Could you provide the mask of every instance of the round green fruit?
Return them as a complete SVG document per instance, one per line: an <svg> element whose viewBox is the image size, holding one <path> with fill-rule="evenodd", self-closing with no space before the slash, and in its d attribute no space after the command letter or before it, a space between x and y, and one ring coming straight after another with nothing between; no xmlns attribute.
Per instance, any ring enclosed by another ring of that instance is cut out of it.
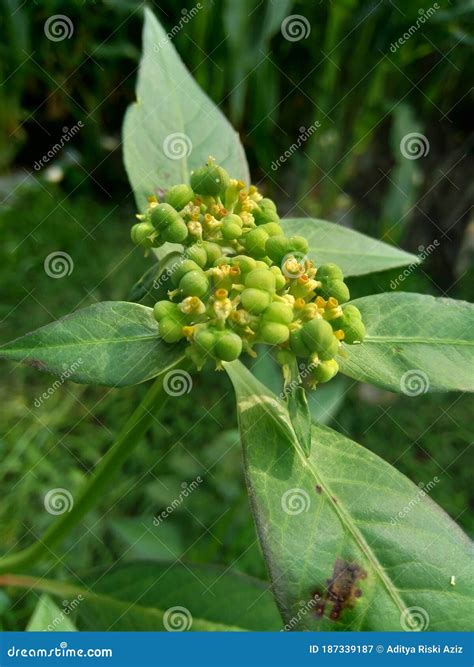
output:
<svg viewBox="0 0 474 667"><path fill-rule="evenodd" d="M190 180L192 189L199 195L210 196L216 197L223 193L229 183L229 177L225 169L214 164L209 164L192 171Z"/></svg>
<svg viewBox="0 0 474 667"><path fill-rule="evenodd" d="M303 335L302 329L296 329L291 331L290 336L290 347L296 356L301 357L308 357L311 351L306 344L303 339Z"/></svg>
<svg viewBox="0 0 474 667"><path fill-rule="evenodd" d="M348 287L342 280L336 279L323 283L323 293L326 298L332 297L336 299L340 304L344 303L350 299L350 293Z"/></svg>
<svg viewBox="0 0 474 667"><path fill-rule="evenodd" d="M251 255L257 258L265 256L266 252L265 249L267 240L269 236L265 230L258 228L254 228L245 235L243 241L245 245L247 252Z"/></svg>
<svg viewBox="0 0 474 667"><path fill-rule="evenodd" d="M182 324L178 321L172 317L167 316L160 320L159 327L159 333L161 337L165 342L170 343L175 343L183 338L182 328Z"/></svg>
<svg viewBox="0 0 474 667"><path fill-rule="evenodd" d="M151 208L150 219L154 227L159 230L178 220L184 222L178 212L168 203L161 203Z"/></svg>
<svg viewBox="0 0 474 667"><path fill-rule="evenodd" d="M241 295L241 302L243 307L252 314L260 314L269 306L272 298L270 292L255 288L245 288Z"/></svg>
<svg viewBox="0 0 474 667"><path fill-rule="evenodd" d="M213 266L215 261L222 255L222 250L221 246L216 243L204 240L202 244L206 252L207 256L206 266L208 267Z"/></svg>
<svg viewBox="0 0 474 667"><path fill-rule="evenodd" d="M178 211L182 210L188 203L194 199L194 193L192 189L189 185L185 184L180 184L174 186L170 188L166 194L165 198L165 202L171 206Z"/></svg>
<svg viewBox="0 0 474 667"><path fill-rule="evenodd" d="M348 321L345 317L342 326L344 333L344 342L349 344L353 344L362 343L364 339L366 334L366 330L364 325L362 321L356 317L351 317Z"/></svg>
<svg viewBox="0 0 474 667"><path fill-rule="evenodd" d="M328 263L320 266L317 270L317 279L323 281L343 280L344 276L342 270L336 264L332 263Z"/></svg>
<svg viewBox="0 0 474 667"><path fill-rule="evenodd" d="M290 335L290 332L287 325L274 322L266 322L265 320L259 330L259 338L264 342L271 345L281 344L287 341Z"/></svg>
<svg viewBox="0 0 474 667"><path fill-rule="evenodd" d="M293 321L293 309L288 305L284 303L274 302L263 312L262 318L263 320L276 323L288 325Z"/></svg>
<svg viewBox="0 0 474 667"><path fill-rule="evenodd" d="M289 244L289 240L283 235L278 235L267 238L269 239L266 242L265 248L265 252L275 264L281 264L283 257L289 253L290 249Z"/></svg>
<svg viewBox="0 0 474 667"><path fill-rule="evenodd" d="M242 340L236 333L230 332L224 332L218 338L215 347L215 356L223 361L232 361L238 358L242 351Z"/></svg>
<svg viewBox="0 0 474 667"><path fill-rule="evenodd" d="M333 333L331 325L325 320L321 318L315 318L304 323L302 327L302 337L304 342L311 352L317 352L320 358L324 360L332 358L337 351L338 347L338 342Z"/></svg>
<svg viewBox="0 0 474 667"><path fill-rule="evenodd" d="M259 269L257 268L247 274L245 278L245 286L249 288L257 288L273 294L276 288L276 277L268 268L264 269Z"/></svg>
<svg viewBox="0 0 474 667"><path fill-rule="evenodd" d="M173 243L181 243L187 238L188 234L188 229L186 223L181 219L177 219L172 222L165 227L161 232L161 238L165 241Z"/></svg>
<svg viewBox="0 0 474 667"><path fill-rule="evenodd" d="M195 262L199 267L204 269L208 260L208 256L205 247L203 243L197 243L188 247L185 254L187 258Z"/></svg>
<svg viewBox="0 0 474 667"><path fill-rule="evenodd" d="M177 287L182 277L187 273L191 271L201 271L200 267L194 260L190 259L183 259L174 269L171 276L171 281L174 287Z"/></svg>
<svg viewBox="0 0 474 667"><path fill-rule="evenodd" d="M208 279L201 269L190 271L182 277L179 283L179 289L184 296L192 296L203 297L208 291L209 287L209 283Z"/></svg>
<svg viewBox="0 0 474 667"><path fill-rule="evenodd" d="M158 302L154 305L153 312L155 318L158 322L164 318L164 317L171 316L173 317L177 315L178 308L176 304L167 300L163 300Z"/></svg>
<svg viewBox="0 0 474 667"><path fill-rule="evenodd" d="M152 224L147 222L134 224L131 230L131 238L133 243L144 247L148 248L152 247L154 242L152 238L156 233L154 228Z"/></svg>
<svg viewBox="0 0 474 667"><path fill-rule="evenodd" d="M317 366L312 372L312 377L318 382L324 383L330 380L338 373L339 367L337 361L332 359L325 361L321 361Z"/></svg>

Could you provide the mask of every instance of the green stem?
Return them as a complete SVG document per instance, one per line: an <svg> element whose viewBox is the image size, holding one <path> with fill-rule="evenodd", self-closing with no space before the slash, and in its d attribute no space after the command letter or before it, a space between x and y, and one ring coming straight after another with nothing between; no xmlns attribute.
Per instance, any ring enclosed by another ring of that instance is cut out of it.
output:
<svg viewBox="0 0 474 667"><path fill-rule="evenodd" d="M107 452L96 466L70 511L64 514L52 525L46 531L42 538L27 548L12 555L0 558L0 573L10 573L22 571L32 565L45 556L52 555L52 549L61 541L95 504L102 495L104 490L140 441L151 421L167 399L167 395L163 387L163 375L159 375L156 379L139 405L124 425L115 443Z"/></svg>

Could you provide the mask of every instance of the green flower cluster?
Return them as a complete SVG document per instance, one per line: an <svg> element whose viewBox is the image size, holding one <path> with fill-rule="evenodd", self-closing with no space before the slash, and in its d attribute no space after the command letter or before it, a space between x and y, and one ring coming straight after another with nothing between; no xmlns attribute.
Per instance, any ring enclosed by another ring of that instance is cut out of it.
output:
<svg viewBox="0 0 474 667"><path fill-rule="evenodd" d="M210 359L220 367L222 361L233 361L245 352L255 357L254 344L263 343L277 347L277 359L281 365L294 363L297 358L306 360L310 370L309 385L330 380L338 371L336 357L342 340L350 344L363 342L365 331L359 310L351 305L344 305L350 297L342 272L334 263L316 267L306 256L309 244L302 236L285 237L274 202L263 197L255 186L246 187L243 182L230 178L225 170L210 157L206 165L192 172L190 185L177 185L168 190L162 202L150 197L149 207L132 229L132 241L147 249L168 242L181 243L184 247L183 257L171 271L169 299L155 303L154 314L159 324L160 337L168 344L187 339L186 351L199 369Z"/></svg>

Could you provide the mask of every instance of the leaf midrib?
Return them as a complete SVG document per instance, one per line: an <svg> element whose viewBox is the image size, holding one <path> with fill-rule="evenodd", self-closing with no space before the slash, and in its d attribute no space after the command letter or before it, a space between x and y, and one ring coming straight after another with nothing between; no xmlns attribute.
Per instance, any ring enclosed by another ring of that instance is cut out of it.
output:
<svg viewBox="0 0 474 667"><path fill-rule="evenodd" d="M335 512L339 517L341 521L372 565L379 578L401 613L405 610L407 606L395 588L386 574L382 565L368 543L363 535L356 527L351 525L351 516L344 507L344 503L337 503L332 500L332 490L319 476L302 451L300 446L288 421L286 419L286 424L291 434L291 440L303 466L308 468L315 480L326 492L327 501L331 504ZM260 397L255 393L258 402L268 414L272 420L276 421L274 414L267 407L264 401L260 401Z"/></svg>
<svg viewBox="0 0 474 667"><path fill-rule="evenodd" d="M387 343L385 342L400 343L425 344L430 345L461 345L470 346L474 345L474 340L454 339L425 338L397 336L380 336L368 334L364 339L364 343Z"/></svg>
<svg viewBox="0 0 474 667"><path fill-rule="evenodd" d="M157 333L154 334L133 336L124 338L106 339L96 339L89 341L84 340L61 343L56 345L39 345L33 348L18 348L2 349L0 346L0 356L3 356L19 352L23 352L27 353L32 352L36 352L39 348L41 351L67 347L89 346L108 344L118 344L126 342L131 342L152 340L157 339L158 341L159 337Z"/></svg>

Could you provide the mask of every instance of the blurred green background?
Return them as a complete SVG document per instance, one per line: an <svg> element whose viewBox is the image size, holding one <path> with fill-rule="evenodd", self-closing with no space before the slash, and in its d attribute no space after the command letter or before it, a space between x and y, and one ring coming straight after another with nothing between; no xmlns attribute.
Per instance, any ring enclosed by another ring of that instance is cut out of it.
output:
<svg viewBox="0 0 474 667"><path fill-rule="evenodd" d="M472 62L473 2L441 2L422 6L408 2L252 0L201 0L191 21L182 20L196 5L166 0L149 4L167 29L183 24L172 41L196 79L240 131L255 182L288 213L326 217L417 253L437 239L440 246L397 288L469 299L474 248L474 223L469 216L473 198L472 103L468 64ZM125 107L133 100L139 55L143 3L126 0L78 2L4 0L0 7L0 228L1 341L6 341L76 309L104 299L123 299L149 264L128 240L135 208L122 163L120 132ZM244 489L232 391L224 373L209 373L196 378L192 392L164 412L102 502L69 538L55 577L135 558L174 559L223 563L262 578L266 577ZM63 487L74 495L144 391L142 386L118 391L64 384L38 408L34 403L53 380L31 369L3 363L0 427L1 551L6 552L27 545L54 520L43 508L43 497L50 488ZM473 532L468 462L472 403L463 395L404 397L339 380L319 391L312 408L317 416L386 459L419 484L440 477L431 496L469 532ZM0 624L7 629L24 629L35 603L31 597L10 598L0 591ZM178 495L182 484L199 476L205 481L160 527L158 540L151 521ZM352 296L389 290L399 271L351 280ZM42 268L46 257L57 250L68 253L75 263L71 274L57 281ZM45 38L44 21L65 11L74 28L69 38L56 41ZM423 133L430 151L417 161L404 158L399 144L410 133ZM79 120L83 126L47 166L34 166ZM282 21L297 14L305 36L293 41L282 36ZM264 356L255 370L270 385L277 386L273 367ZM280 157L316 122L318 128L283 162ZM46 563L38 572L46 575L52 565ZM405 32L410 38L397 47Z"/></svg>

